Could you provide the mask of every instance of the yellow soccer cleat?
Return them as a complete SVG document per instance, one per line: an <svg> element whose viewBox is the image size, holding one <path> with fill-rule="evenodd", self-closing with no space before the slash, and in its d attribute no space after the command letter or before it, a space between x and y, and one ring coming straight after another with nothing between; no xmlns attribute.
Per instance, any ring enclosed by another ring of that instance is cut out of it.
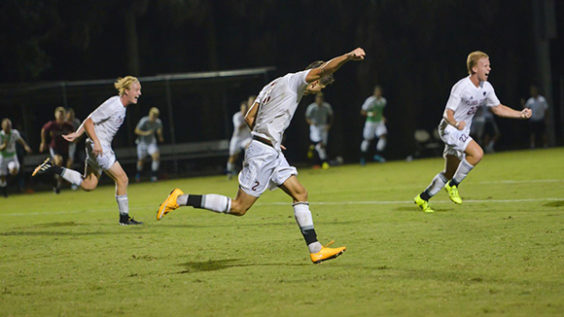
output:
<svg viewBox="0 0 564 317"><path fill-rule="evenodd" d="M333 259L337 257L343 253L345 250L346 252L346 247L331 248L327 247L333 243L333 241L331 241L327 246L323 246L322 248L319 252L315 253L310 253L310 257L312 261L314 264L318 264L324 261Z"/></svg>
<svg viewBox="0 0 564 317"><path fill-rule="evenodd" d="M429 205L428 201L425 200L420 197L420 195L417 195L414 199L415 204L424 212L429 213L433 213L434 211Z"/></svg>
<svg viewBox="0 0 564 317"><path fill-rule="evenodd" d="M448 193L450 200L456 204L462 204L462 200L459 194L457 187L456 185L451 186L449 181L449 183L445 184L445 189Z"/></svg>
<svg viewBox="0 0 564 317"><path fill-rule="evenodd" d="M179 206L177 202L178 195L179 196L184 194L184 192L183 191L177 188L173 189L167 198L160 206L157 212L156 219L159 220L165 215L174 210L180 207Z"/></svg>

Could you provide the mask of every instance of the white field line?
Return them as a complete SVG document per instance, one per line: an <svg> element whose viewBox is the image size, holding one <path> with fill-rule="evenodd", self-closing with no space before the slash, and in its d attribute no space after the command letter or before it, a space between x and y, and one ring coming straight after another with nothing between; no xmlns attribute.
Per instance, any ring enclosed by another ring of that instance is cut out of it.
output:
<svg viewBox="0 0 564 317"><path fill-rule="evenodd" d="M411 205L415 202L411 200L383 200L379 201L373 200L375 201L313 201L309 204L313 206L318 205L400 205L407 204ZM51 215L73 214L82 213L115 212L114 208L93 208L95 209L76 210L41 211L11 213L0 214L4 216L28 216ZM564 200L564 197L557 198L555 197L547 197L545 198L508 199L506 199L464 200L464 203L514 203L538 202L555 201ZM275 206L292 205L288 200L284 202L257 202L255 206ZM129 209L131 210L145 210L153 208L154 209L153 205L149 206L138 206ZM432 200L433 204L439 204L446 203L451 204L450 200Z"/></svg>

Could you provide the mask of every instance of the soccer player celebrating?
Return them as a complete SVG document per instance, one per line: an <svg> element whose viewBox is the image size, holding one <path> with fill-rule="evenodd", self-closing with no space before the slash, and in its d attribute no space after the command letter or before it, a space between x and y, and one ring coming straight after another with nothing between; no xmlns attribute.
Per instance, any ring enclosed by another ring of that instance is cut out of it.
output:
<svg viewBox="0 0 564 317"><path fill-rule="evenodd" d="M445 168L435 176L429 186L421 193L415 197L414 202L425 212L433 212L427 201L445 187L450 199L457 204L461 204L462 200L458 191L458 186L482 158L483 150L472 138L469 134L473 116L480 106L485 105L496 115L501 117L521 119L528 119L532 116L530 109L518 111L501 104L495 93L493 87L487 80L491 70L489 57L485 52L475 51L469 54L467 58L467 68L469 75L456 83L452 89L444 111L443 117L438 128L440 138L445 144L443 155L445 159Z"/></svg>
<svg viewBox="0 0 564 317"><path fill-rule="evenodd" d="M350 52L334 58L327 62L317 61L309 65L306 70L287 74L272 81L261 90L256 100L245 116L245 120L250 128L253 140L245 152L245 160L242 170L239 174L239 189L234 199L222 195L212 194L203 195L185 194L178 188L174 189L157 211L157 220L180 206L189 206L206 209L211 211L239 216L243 216L267 188L281 187L292 198L295 218L308 247L312 262L317 263L337 257L345 251L347 247L331 248L321 245L317 238L307 198L307 191L298 180L296 168L289 165L282 152L284 148L281 144L283 133L289 125L299 103L304 94L314 94L320 91L333 81L332 74L348 61L359 61L364 59L365 53L361 47Z"/></svg>
<svg viewBox="0 0 564 317"><path fill-rule="evenodd" d="M46 149L48 135L50 139L49 146L49 151L54 164L57 166L62 166L64 161L68 160L69 152L69 143L61 136L73 132L74 128L69 122L65 121L66 112L63 107L57 107L54 113L55 119L44 124L41 131L41 141L39 149L39 153L43 153ZM60 191L60 187L63 179L58 175L55 174L55 186L52 188L57 195Z"/></svg>
<svg viewBox="0 0 564 317"><path fill-rule="evenodd" d="M40 174L53 173L59 175L70 183L78 186L87 191L94 190L97 186L102 171L113 179L116 185L116 199L120 215L119 220L120 225L134 225L143 224L129 216L127 189L128 183L128 177L118 161L111 147L111 143L115 134L124 121L126 114L126 107L131 104L136 104L141 94L141 86L137 78L129 76L117 80L114 84L115 88L119 91L119 95L111 97L94 110L84 121L77 131L63 136L68 142L73 142L85 132L88 136L86 146L85 175L83 176L77 171L55 165L48 158L33 171L32 176Z"/></svg>
<svg viewBox="0 0 564 317"><path fill-rule="evenodd" d="M254 97L249 97L249 101L244 101L240 103L240 111L234 114L232 119L234 127L232 137L230 141L229 148L229 156L226 168L228 179L231 179L235 173L235 163L242 150L243 150L248 146L251 141L251 135L250 130L245 121L244 117L247 112L248 108L254 101ZM249 102L251 103L249 106Z"/></svg>
<svg viewBox="0 0 564 317"><path fill-rule="evenodd" d="M31 153L31 149L29 146L21 136L18 130L12 128L12 123L10 119L4 118L1 123L0 140L0 189L4 197L8 197L7 190L7 175L15 175L19 172L20 164L18 160L15 143L18 142L23 146L26 152Z"/></svg>
<svg viewBox="0 0 564 317"><path fill-rule="evenodd" d="M382 154L386 146L386 141L387 129L385 123L386 119L383 115L383 111L387 104L386 100L382 95L382 91L381 87L377 85L374 89L373 95L366 99L361 108L361 115L367 118L366 119L363 131L363 140L361 144L361 165L365 165L370 142L376 137L378 141L376 145L376 153L374 156L374 160L381 162L386 162Z"/></svg>
<svg viewBox="0 0 564 317"><path fill-rule="evenodd" d="M154 137L156 133L159 142L164 142L162 131L162 123L159 118L159 108L153 107L149 110L149 115L141 118L136 127L134 133L139 136L136 141L137 143L137 153L138 155L136 181L139 182L143 168L144 159L150 154L152 160L151 169L151 176L150 180L153 182L157 180L160 158L160 153L157 144L157 138Z"/></svg>
<svg viewBox="0 0 564 317"><path fill-rule="evenodd" d="M324 101L323 94L324 93L320 92L316 94L315 102L309 105L306 110L306 120L310 128L310 140L312 144L308 153L308 158L313 158L313 148L317 151L323 169L328 169L329 165L327 161L327 154L326 149L328 142L328 134L333 122L333 111L330 104Z"/></svg>

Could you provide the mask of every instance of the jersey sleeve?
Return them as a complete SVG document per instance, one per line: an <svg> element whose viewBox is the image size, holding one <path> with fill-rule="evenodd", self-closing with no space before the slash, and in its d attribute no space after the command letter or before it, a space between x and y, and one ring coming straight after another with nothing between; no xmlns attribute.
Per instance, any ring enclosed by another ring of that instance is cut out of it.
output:
<svg viewBox="0 0 564 317"><path fill-rule="evenodd" d="M368 97L364 102L361 108L362 110L366 111L370 110L370 108L372 101L372 97Z"/></svg>
<svg viewBox="0 0 564 317"><path fill-rule="evenodd" d="M309 105L306 110L306 114L305 115L307 119L310 119L312 115L313 109L313 107L316 105L313 103Z"/></svg>
<svg viewBox="0 0 564 317"><path fill-rule="evenodd" d="M147 118L145 117L144 117L142 118L141 118L136 127L136 129L143 130L143 125L144 127L146 120L147 122Z"/></svg>
<svg viewBox="0 0 564 317"><path fill-rule="evenodd" d="M12 131L13 136L16 141L23 140L23 137L22 139L21 135L18 130L14 129Z"/></svg>
<svg viewBox="0 0 564 317"><path fill-rule="evenodd" d="M162 129L163 127L162 121L161 120L157 118L156 121L156 130Z"/></svg>
<svg viewBox="0 0 564 317"><path fill-rule="evenodd" d="M488 91L487 95L486 104L489 107L494 107L500 105L500 101L496 95L493 86L488 82L486 82Z"/></svg>
<svg viewBox="0 0 564 317"><path fill-rule="evenodd" d="M446 106L445 113L446 115L446 109L450 109L454 111L456 111L459 106L461 102L461 97L463 88L463 85L457 84L455 85L454 85L452 89L448 100Z"/></svg>
<svg viewBox="0 0 564 317"><path fill-rule="evenodd" d="M111 106L111 102L107 101L106 101L91 113L89 117L90 117L94 124L97 124L108 119L111 116L112 112Z"/></svg>
<svg viewBox="0 0 564 317"><path fill-rule="evenodd" d="M288 83L292 90L295 91L299 91L305 89L305 88L308 84L306 81L307 74L312 70L310 69L302 71L295 73L289 74L288 79Z"/></svg>
<svg viewBox="0 0 564 317"><path fill-rule="evenodd" d="M326 103L328 112L328 114L332 116L333 115L333 111L332 106L328 103Z"/></svg>

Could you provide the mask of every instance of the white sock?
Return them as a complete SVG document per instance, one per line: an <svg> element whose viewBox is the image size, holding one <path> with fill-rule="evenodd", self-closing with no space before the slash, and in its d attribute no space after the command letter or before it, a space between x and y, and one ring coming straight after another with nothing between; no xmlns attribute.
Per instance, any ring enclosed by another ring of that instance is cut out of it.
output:
<svg viewBox="0 0 564 317"><path fill-rule="evenodd" d="M475 167L466 161L466 159L463 159L460 163L453 177L454 184L457 185L461 183L466 177L470 171Z"/></svg>
<svg viewBox="0 0 564 317"><path fill-rule="evenodd" d="M207 209L215 212L222 213L229 213L231 206L231 198L222 195L212 194L208 194L206 195L202 195L201 204L201 208Z"/></svg>
<svg viewBox="0 0 564 317"><path fill-rule="evenodd" d="M116 195L116 202L117 202L120 215L128 215L128 210L129 212L128 205L128 198L127 194L123 195Z"/></svg>
<svg viewBox="0 0 564 317"><path fill-rule="evenodd" d="M322 247L321 243L317 239L314 227L311 213L309 209L309 204L306 202L299 202L294 204L293 203L294 213L295 219L303 235L307 245L310 253L316 253L320 251Z"/></svg>
<svg viewBox="0 0 564 317"><path fill-rule="evenodd" d="M386 145L386 138L379 138L376 148L378 152L382 152L385 149Z"/></svg>
<svg viewBox="0 0 564 317"><path fill-rule="evenodd" d="M315 148L318 153L320 159L323 161L327 159L327 156L325 148L320 144L322 143L317 143L319 144L316 144Z"/></svg>
<svg viewBox="0 0 564 317"><path fill-rule="evenodd" d="M62 170L61 177L70 183L75 185L80 186L83 181L82 175L78 172L74 170L66 168L63 167Z"/></svg>
<svg viewBox="0 0 564 317"><path fill-rule="evenodd" d="M368 150L368 149L370 142L369 140L364 139L361 144L361 151L363 152L367 152Z"/></svg>
<svg viewBox="0 0 564 317"><path fill-rule="evenodd" d="M177 197L177 201L176 201L179 206L185 206L187 205L188 195L189 194L185 194Z"/></svg>
<svg viewBox="0 0 564 317"><path fill-rule="evenodd" d="M152 171L154 172L158 171L160 162L159 160L153 160L151 166Z"/></svg>
<svg viewBox="0 0 564 317"><path fill-rule="evenodd" d="M444 174L444 172L441 172L436 175L435 176L430 184L425 190L430 197L432 197L435 195L444 187L448 180Z"/></svg>

